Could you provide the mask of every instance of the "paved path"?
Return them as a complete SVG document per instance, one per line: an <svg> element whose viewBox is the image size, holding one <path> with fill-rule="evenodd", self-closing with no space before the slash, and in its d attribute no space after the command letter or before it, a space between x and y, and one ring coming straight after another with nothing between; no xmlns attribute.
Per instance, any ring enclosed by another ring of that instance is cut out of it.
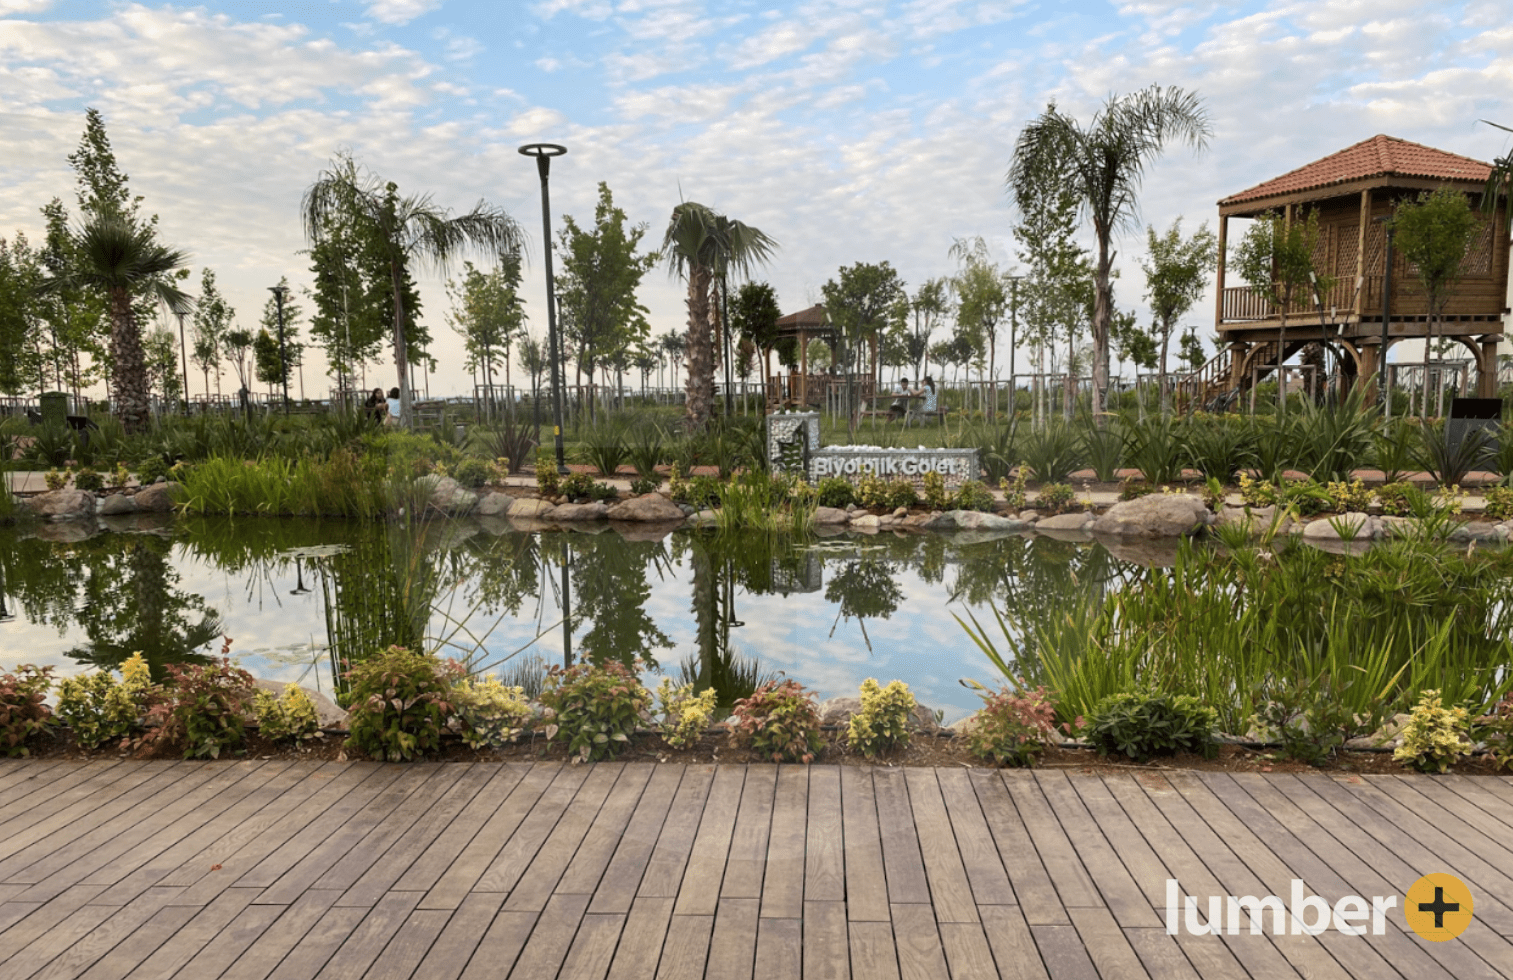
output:
<svg viewBox="0 0 1513 980"><path fill-rule="evenodd" d="M1198 774L1150 771L1102 777L1047 771L760 766L295 763L51 762L0 762L0 975L9 980L88 978L283 978L732 978L922 978L1337 978L1475 980L1513 975L1513 780L1463 777ZM1288 895L1294 877L1331 902L1346 894L1401 896L1423 873L1454 872L1474 893L1476 919L1459 939L1428 944L1392 913L1383 936L1168 935L1164 927L1165 879L1176 876L1185 895Z"/></svg>

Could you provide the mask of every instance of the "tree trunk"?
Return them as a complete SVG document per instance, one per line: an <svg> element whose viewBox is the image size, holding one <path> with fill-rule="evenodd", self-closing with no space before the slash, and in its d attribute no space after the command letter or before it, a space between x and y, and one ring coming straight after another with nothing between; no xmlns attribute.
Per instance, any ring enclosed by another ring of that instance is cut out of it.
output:
<svg viewBox="0 0 1513 980"><path fill-rule="evenodd" d="M114 385L116 401L116 413L128 435L147 430L150 423L150 403L147 374L139 331L132 315L130 294L123 290L116 290L110 297L111 333L110 342L114 371Z"/></svg>
<svg viewBox="0 0 1513 980"><path fill-rule="evenodd" d="M1111 258L1107 233L1099 233L1098 238L1098 263L1095 275L1095 295L1093 333L1093 349L1091 410L1100 425L1104 406L1103 395L1108 384L1109 370L1109 341L1112 310Z"/></svg>
<svg viewBox="0 0 1513 980"><path fill-rule="evenodd" d="M1171 327L1168 323L1163 329L1159 366L1158 384L1160 395L1161 412L1163 416L1170 414L1170 406L1167 376L1167 362Z"/></svg>
<svg viewBox="0 0 1513 980"><path fill-rule="evenodd" d="M686 363L687 369L685 419L690 431L701 431L706 428L711 415L713 399L713 366L709 314L709 285L711 277L709 268L695 264L690 268L686 304L688 311L688 329Z"/></svg>
<svg viewBox="0 0 1513 980"><path fill-rule="evenodd" d="M394 292L394 312L393 339L395 351L395 362L399 380L400 398L400 426L406 430L410 429L411 419L412 393L410 388L404 323L405 315L400 264L396 261L391 261L391 276Z"/></svg>

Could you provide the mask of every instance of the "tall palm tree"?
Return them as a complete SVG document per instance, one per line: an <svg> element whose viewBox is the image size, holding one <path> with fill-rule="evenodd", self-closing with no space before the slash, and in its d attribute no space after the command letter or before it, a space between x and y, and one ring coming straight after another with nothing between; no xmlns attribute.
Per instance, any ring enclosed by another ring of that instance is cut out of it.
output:
<svg viewBox="0 0 1513 980"><path fill-rule="evenodd" d="M428 263L443 274L462 252L471 248L497 262L524 248L524 233L515 220L502 210L481 201L469 212L456 216L433 202L429 195L399 197L395 182L385 182L356 164L348 155L340 155L305 192L300 209L307 238L313 243L347 223L384 255L392 281L393 301L393 346L401 399L401 425L410 424L412 395L409 379L404 292L407 265L413 260Z"/></svg>
<svg viewBox="0 0 1513 980"><path fill-rule="evenodd" d="M117 416L128 434L144 430L150 423L149 381L140 327L133 309L133 300L144 293L164 303L174 314L187 314L194 307L191 298L165 278L188 263L187 253L156 243L152 226L138 223L108 210L91 219L78 232L78 263L71 271L42 283L42 289L51 291L77 287L104 292L110 319L111 387Z"/></svg>
<svg viewBox="0 0 1513 980"><path fill-rule="evenodd" d="M695 202L684 202L674 207L661 250L671 275L686 280L688 292L686 423L693 430L706 428L713 410L715 319L711 311L717 301L720 278L745 275L755 266L766 262L777 243L763 232Z"/></svg>
<svg viewBox="0 0 1513 980"><path fill-rule="evenodd" d="M1504 198L1509 198L1509 207L1506 216L1509 223L1509 228L1513 230L1513 196L1509 193L1513 185L1513 151L1495 160L1482 196L1481 206L1483 211L1489 214L1495 213L1498 202ZM1479 121L1513 134L1513 128L1486 120Z"/></svg>
<svg viewBox="0 0 1513 980"><path fill-rule="evenodd" d="M1201 152L1213 131L1199 95L1179 88L1154 86L1122 97L1110 96L1085 128L1051 104L1043 114L1026 126L1018 138L1006 182L1021 212L1027 212L1045 186L1066 186L1077 197L1082 215L1091 219L1098 249L1093 326L1093 412L1101 412L1108 382L1110 339L1113 309L1111 245L1115 234L1123 228L1138 228L1137 195L1145 170L1170 142L1183 142Z"/></svg>

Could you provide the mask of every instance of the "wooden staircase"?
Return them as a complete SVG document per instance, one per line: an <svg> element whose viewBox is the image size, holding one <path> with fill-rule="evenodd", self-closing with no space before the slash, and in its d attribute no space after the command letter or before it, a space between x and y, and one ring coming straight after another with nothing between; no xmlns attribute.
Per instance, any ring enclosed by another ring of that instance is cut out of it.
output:
<svg viewBox="0 0 1513 980"><path fill-rule="evenodd" d="M1221 412L1231 409L1249 388L1252 380L1250 376L1242 377L1238 383L1232 382L1234 353L1227 345L1200 368L1183 378L1175 387L1179 401L1197 409L1213 412ZM1275 341L1261 343L1253 361L1265 365L1277 363ZM1288 341L1285 357L1290 357L1307 345L1308 341ZM1263 368L1256 373L1255 381L1265 380L1272 372L1272 368Z"/></svg>

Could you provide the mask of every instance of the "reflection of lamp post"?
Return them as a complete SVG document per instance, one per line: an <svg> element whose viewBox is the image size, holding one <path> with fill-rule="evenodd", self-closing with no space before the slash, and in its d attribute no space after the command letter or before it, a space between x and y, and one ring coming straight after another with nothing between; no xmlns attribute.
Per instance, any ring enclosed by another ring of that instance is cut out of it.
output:
<svg viewBox="0 0 1513 980"><path fill-rule="evenodd" d="M184 396L185 413L188 414L189 394L189 380L187 368L187 347L185 342L184 315L183 311L176 314L180 330L181 344L181 355L183 368Z"/></svg>
<svg viewBox="0 0 1513 980"><path fill-rule="evenodd" d="M1395 229L1390 216L1384 216L1373 219L1384 224L1386 233L1385 263L1383 293L1381 344L1378 357L1379 395L1384 414L1390 412L1390 385L1386 359L1389 341L1389 327L1391 315L1391 279L1393 255L1393 244Z"/></svg>
<svg viewBox="0 0 1513 980"><path fill-rule="evenodd" d="M297 584L295 589L291 590L291 595L302 595L310 593L312 590L306 587L302 579L302 559L296 556L297 580Z"/></svg>
<svg viewBox="0 0 1513 980"><path fill-rule="evenodd" d="M284 306L285 298L289 288L281 284L274 287L269 287L269 291L275 294L277 305L278 328L279 334L279 366L282 383L284 407L285 415L289 413L287 365L285 346Z"/></svg>
<svg viewBox="0 0 1513 980"><path fill-rule="evenodd" d="M520 154L535 157L541 185L543 224L543 249L545 262L550 356L553 383L554 439L558 473L564 476L569 472L565 464L562 425L562 390L566 378L561 376L563 369L559 334L557 328L555 293L553 273L548 180L551 157L566 154L566 148L556 144L538 143L519 147Z"/></svg>

